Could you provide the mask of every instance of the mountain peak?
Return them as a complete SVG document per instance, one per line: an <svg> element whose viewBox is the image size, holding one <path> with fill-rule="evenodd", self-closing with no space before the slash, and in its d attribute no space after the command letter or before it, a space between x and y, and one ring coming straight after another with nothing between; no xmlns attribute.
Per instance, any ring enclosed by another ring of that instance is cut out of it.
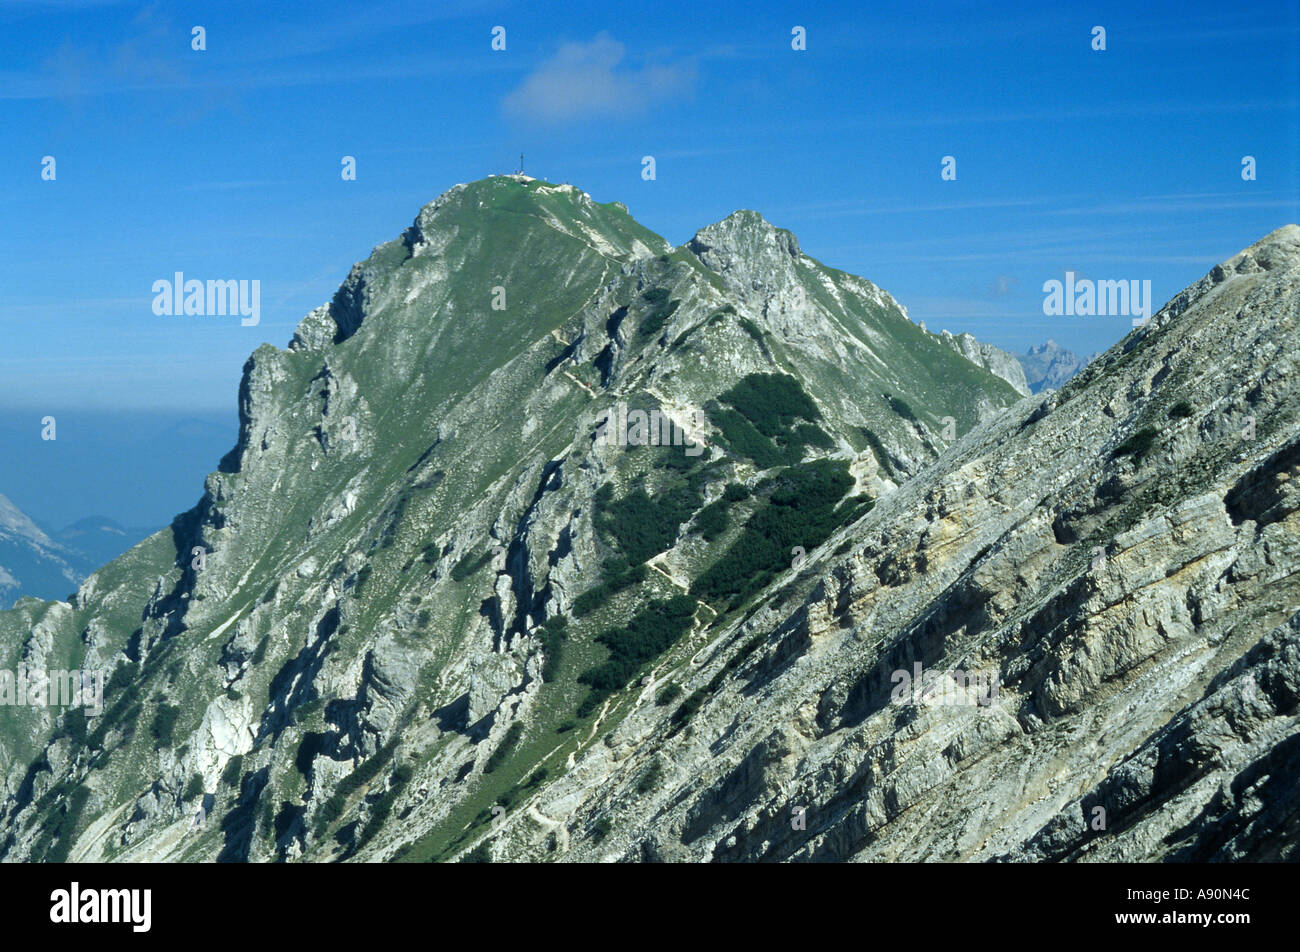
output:
<svg viewBox="0 0 1300 952"><path fill-rule="evenodd" d="M762 259L776 256L798 259L802 254L795 234L771 224L757 211L741 208L720 221L699 230L687 245L689 249L709 265L708 257L729 258L739 256Z"/></svg>
<svg viewBox="0 0 1300 952"><path fill-rule="evenodd" d="M0 495L0 530L7 530L21 536L26 537L41 545L53 546L52 540L40 529L38 525L4 495Z"/></svg>
<svg viewBox="0 0 1300 952"><path fill-rule="evenodd" d="M1017 357L1030 390L1035 393L1048 389L1058 390L1070 379L1087 365L1092 358L1088 357L1081 360L1070 350L1061 348L1053 339L1048 339L1045 343L1031 346L1027 351Z"/></svg>
<svg viewBox="0 0 1300 952"><path fill-rule="evenodd" d="M572 288L560 273L580 257L602 272L609 266L669 252L671 244L635 221L620 202L599 203L574 185L513 174L492 176L452 186L422 207L411 224L397 237L374 248L368 258L356 263L330 302L311 311L297 326L290 350L318 350L356 335L365 317L386 310L422 320L433 314L479 315L485 291L497 287L536 287L542 262L550 262L554 269L545 280L554 280L554 293L563 294ZM478 274L478 282L469 280L468 273ZM453 291L464 296L449 302Z"/></svg>
<svg viewBox="0 0 1300 952"><path fill-rule="evenodd" d="M1273 231L1219 266L1224 271L1240 274L1272 269L1280 265L1285 266L1300 260L1300 227L1295 224L1287 224Z"/></svg>
<svg viewBox="0 0 1300 952"><path fill-rule="evenodd" d="M1300 226L1289 224L1275 230L1220 264L1214 266L1206 275L1171 298L1138 334L1145 334L1153 327L1161 327L1176 319L1194 303L1224 294L1236 297L1246 293L1245 289L1268 277L1268 272L1300 269Z"/></svg>

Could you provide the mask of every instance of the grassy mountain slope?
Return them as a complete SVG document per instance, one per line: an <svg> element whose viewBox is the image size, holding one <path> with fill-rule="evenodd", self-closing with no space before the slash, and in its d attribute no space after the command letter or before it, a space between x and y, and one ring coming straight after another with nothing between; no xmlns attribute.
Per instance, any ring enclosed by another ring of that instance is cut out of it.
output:
<svg viewBox="0 0 1300 952"><path fill-rule="evenodd" d="M692 669L700 650L749 613L829 536L940 456L948 443L1017 399L1011 387L914 326L884 291L802 256L791 236L750 213L737 213L676 249L635 223L621 206L518 175L458 185L424 208L410 228L355 266L331 302L305 317L287 350L263 345L248 359L239 393L240 435L190 512L88 578L70 604L28 602L0 616L6 661L112 669L103 715L35 708L0 709L3 856L13 859L340 859L359 857L447 858L464 852L494 818L568 773L672 672ZM621 445L602 436L601 421L615 408L659 410L690 436L686 446Z"/></svg>

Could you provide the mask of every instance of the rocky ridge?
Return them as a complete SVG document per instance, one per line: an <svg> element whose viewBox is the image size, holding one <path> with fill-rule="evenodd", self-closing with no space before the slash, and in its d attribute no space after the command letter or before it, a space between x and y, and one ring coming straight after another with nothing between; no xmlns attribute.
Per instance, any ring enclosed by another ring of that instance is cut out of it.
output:
<svg viewBox="0 0 1300 952"><path fill-rule="evenodd" d="M248 361L240 391L241 434L192 511L86 580L71 603L26 601L0 619L11 656L112 667L108 709L98 719L41 709L0 709L3 856L117 860L1025 858L1089 855L1100 848L1155 859L1171 793L1129 764L1160 729L1199 797L1217 782L1216 831L1282 822L1226 789L1294 734L1287 627L1292 605L1294 396L1285 380L1294 349L1298 230L1280 230L1182 295L1058 394L1028 399L981 363L913 324L887 292L805 256L791 234L741 211L677 248L573 187L506 175L451 189L351 272L331 302L305 317L287 351L264 345ZM891 672L919 663L998 672L997 704L892 707ZM1264 699L1221 758L1187 763L1186 748L1218 714L1194 706L1245 664ZM703 451L608 440L602 428L633 410L656 411ZM1070 839L1095 803L1112 808L1114 836ZM1184 835L1187 849L1217 844L1205 822ZM1222 361L1224 314L1233 314L1232 362ZM1251 441L1230 441L1246 414L1255 418ZM1258 855L1241 837L1223 850Z"/></svg>

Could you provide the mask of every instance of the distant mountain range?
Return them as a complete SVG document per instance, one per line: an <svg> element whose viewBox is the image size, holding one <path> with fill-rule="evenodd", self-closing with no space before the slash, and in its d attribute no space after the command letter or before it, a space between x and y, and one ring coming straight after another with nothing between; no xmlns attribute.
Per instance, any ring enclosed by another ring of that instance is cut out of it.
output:
<svg viewBox="0 0 1300 952"><path fill-rule="evenodd" d="M1030 348L1025 354L1014 354L1000 349L993 345L979 342L970 333L952 334L944 329L939 336L939 340L971 361L1008 382L1022 395L1057 389L1062 386L1096 357L1096 352L1080 360L1075 354L1058 346L1053 340Z"/></svg>
<svg viewBox="0 0 1300 952"><path fill-rule="evenodd" d="M1072 352L1060 347L1050 338L1045 344L1032 347L1025 353L1014 355L1023 369L1029 389L1034 393L1050 389L1058 389L1090 363L1098 355L1094 353L1081 359Z"/></svg>
<svg viewBox="0 0 1300 952"><path fill-rule="evenodd" d="M11 607L17 599L27 596L48 600L66 599L90 572L114 559L156 530L143 528L126 528L105 517L87 517L59 531L49 532L28 516L4 495L0 495L0 609Z"/></svg>

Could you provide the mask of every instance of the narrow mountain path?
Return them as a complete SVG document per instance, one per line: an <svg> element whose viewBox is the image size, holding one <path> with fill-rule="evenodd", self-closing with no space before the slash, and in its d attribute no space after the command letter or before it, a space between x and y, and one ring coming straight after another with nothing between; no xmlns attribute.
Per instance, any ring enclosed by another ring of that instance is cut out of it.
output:
<svg viewBox="0 0 1300 952"><path fill-rule="evenodd" d="M674 576L656 564L656 560L661 558L667 553L661 553L646 562L648 566L658 572L675 585L680 588L685 592L689 593L689 585L679 580ZM709 611L716 618L719 613L704 601L696 598L697 606L702 607Z"/></svg>
<svg viewBox="0 0 1300 952"><path fill-rule="evenodd" d="M644 681L644 686L635 703L635 706L639 706L645 702L655 691L659 684L657 673L664 665L661 664L652 669L648 676L649 680Z"/></svg>
<svg viewBox="0 0 1300 952"><path fill-rule="evenodd" d="M229 628L242 614L242 610L238 611L216 628L207 636L209 640L217 638Z"/></svg>
<svg viewBox="0 0 1300 952"><path fill-rule="evenodd" d="M660 567L655 560L661 558L662 552L660 556L656 556L646 562L647 565L662 575L675 585L687 592L688 586Z"/></svg>
<svg viewBox="0 0 1300 952"><path fill-rule="evenodd" d="M562 373L581 388L587 392L592 399L596 399L597 395L591 387L584 383L566 370L563 370Z"/></svg>
<svg viewBox="0 0 1300 952"><path fill-rule="evenodd" d="M608 712L611 703L613 699L607 698L597 718L593 723L591 731L588 737L580 747L590 742L595 737L600 725Z"/></svg>

